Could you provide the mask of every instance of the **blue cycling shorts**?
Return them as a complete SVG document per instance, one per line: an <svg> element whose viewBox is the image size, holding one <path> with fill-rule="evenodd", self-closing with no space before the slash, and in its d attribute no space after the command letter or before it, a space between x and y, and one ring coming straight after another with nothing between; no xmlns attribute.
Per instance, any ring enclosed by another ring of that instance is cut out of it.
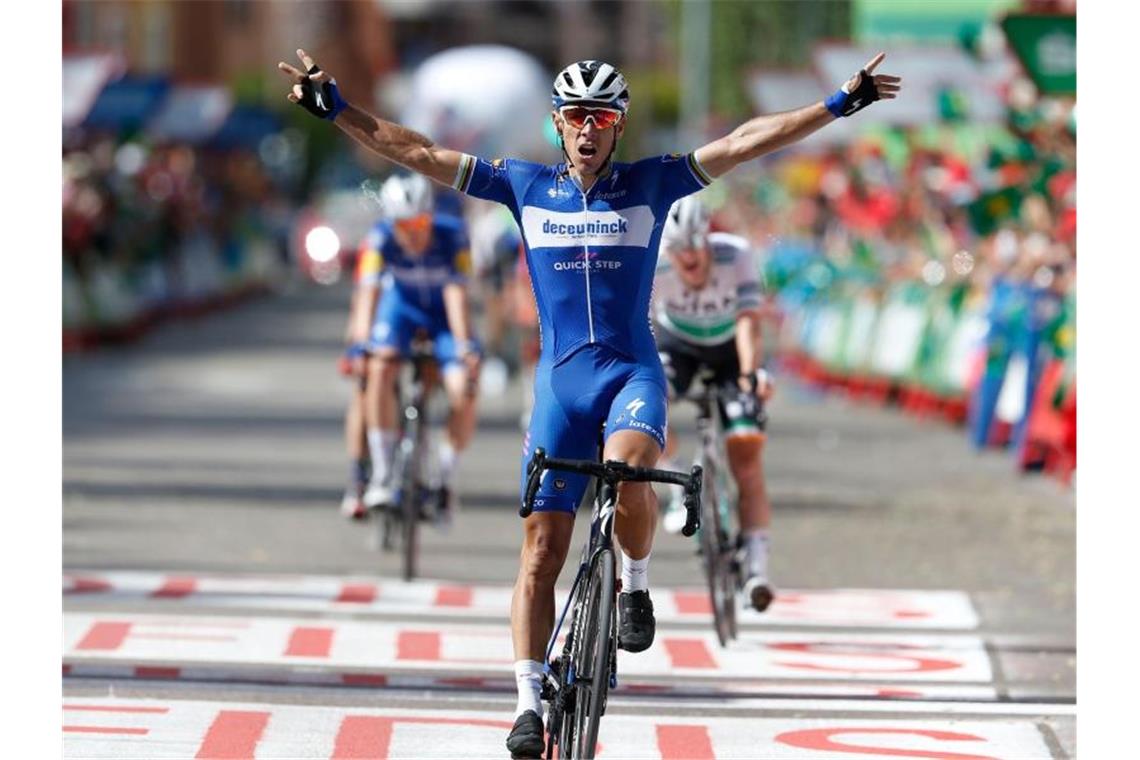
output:
<svg viewBox="0 0 1140 760"><path fill-rule="evenodd" d="M541 361L536 369L533 412L523 445L520 497L525 493L526 465L534 449L541 446L551 458L597 460L600 427L605 423L605 438L621 430L637 430L650 436L664 449L667 420L667 397L665 376L658 357L652 354L639 362L600 344L588 344L556 364ZM544 477L534 501L534 511L575 512L588 486L589 476L550 470Z"/></svg>
<svg viewBox="0 0 1140 760"><path fill-rule="evenodd" d="M391 289L383 293L375 315L369 342L369 349L394 348L405 360L411 356L411 347L417 331L423 329L432 342L434 355L441 368L445 369L460 362L454 338L451 333L445 312L422 309L400 297L398 291Z"/></svg>

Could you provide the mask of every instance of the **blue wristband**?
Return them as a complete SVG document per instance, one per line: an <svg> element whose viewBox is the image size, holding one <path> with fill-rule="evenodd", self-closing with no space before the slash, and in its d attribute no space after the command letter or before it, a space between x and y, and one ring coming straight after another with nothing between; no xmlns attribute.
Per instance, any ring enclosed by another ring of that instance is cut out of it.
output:
<svg viewBox="0 0 1140 760"><path fill-rule="evenodd" d="M837 118L843 117L843 109L849 94L840 87L834 94L827 98L824 102L826 108L830 112Z"/></svg>
<svg viewBox="0 0 1140 760"><path fill-rule="evenodd" d="M826 108L836 117L847 117L867 107L880 98L873 77L865 70L860 69L858 83L852 92L845 91L842 87L824 101Z"/></svg>
<svg viewBox="0 0 1140 760"><path fill-rule="evenodd" d="M326 83L324 90L331 97L331 109L328 115L323 118L332 121L347 107L347 103L340 95L335 79Z"/></svg>

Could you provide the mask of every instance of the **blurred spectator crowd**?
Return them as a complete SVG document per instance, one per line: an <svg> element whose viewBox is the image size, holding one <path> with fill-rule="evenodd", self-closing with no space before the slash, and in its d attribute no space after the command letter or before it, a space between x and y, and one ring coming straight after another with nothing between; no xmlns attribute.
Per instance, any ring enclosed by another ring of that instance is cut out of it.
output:
<svg viewBox="0 0 1140 760"><path fill-rule="evenodd" d="M977 126L948 112L942 122L917 128L876 127L845 145L778 155L753 176L728 181L720 193L716 225L745 233L767 252L766 277L773 300L771 341L785 367L816 384L882 403L895 403L915 414L964 424L975 447L1010 447L1022 470L1047 470L1069 480L1075 468L1076 424L1075 393L1076 129L1074 103L1038 97L1028 82L1017 81L1006 92L1007 123Z"/></svg>
<svg viewBox="0 0 1140 760"><path fill-rule="evenodd" d="M230 145L223 147L147 139L145 135L73 131L65 140L63 159L62 228L63 333L65 349L135 336L155 321L176 314L195 313L271 286L285 270L287 237L293 211L279 179L270 174L256 146Z"/></svg>

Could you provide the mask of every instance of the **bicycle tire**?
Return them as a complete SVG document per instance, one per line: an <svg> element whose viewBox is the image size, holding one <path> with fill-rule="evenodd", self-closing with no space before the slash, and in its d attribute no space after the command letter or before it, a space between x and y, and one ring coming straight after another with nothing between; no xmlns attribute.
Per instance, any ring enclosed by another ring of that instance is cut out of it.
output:
<svg viewBox="0 0 1140 760"><path fill-rule="evenodd" d="M704 456L702 463L705 475L702 497L702 524L700 530L700 548L713 616L714 629L721 647L727 647L729 641L735 637L734 591L731 587L733 582L726 572L725 557L723 550L723 530L719 506L720 470L710 457Z"/></svg>
<svg viewBox="0 0 1140 760"><path fill-rule="evenodd" d="M414 428L410 433L413 443L405 464L400 492L400 517L403 522L402 531L403 545L402 562L403 580L407 582L412 580L417 576L419 543L419 519L421 492L419 475L422 438L420 434L421 427L418 418L410 421Z"/></svg>
<svg viewBox="0 0 1140 760"><path fill-rule="evenodd" d="M588 760L594 758L601 717L605 710L611 673L611 659L615 625L615 559L612 549L601 549L593 558L590 574L583 596L582 615L573 648L571 660L577 670L571 712L562 716L558 756L567 760ZM589 670L581 669L588 664Z"/></svg>
<svg viewBox="0 0 1140 760"><path fill-rule="evenodd" d="M381 504L378 510L379 514L377 529L379 533L379 546L382 551L392 551L403 545L403 529L401 513L396 507L401 505ZM397 494L400 490L400 484L405 482L405 474L406 465L401 436L397 443L393 455L391 475L391 482L395 484Z"/></svg>
<svg viewBox="0 0 1140 760"><path fill-rule="evenodd" d="M737 500L731 498L735 490L730 485L727 473L723 467L717 471L718 495L719 501L715 510L717 533L721 566L721 589L727 637L734 641L738 636L737 607L737 597L742 585L739 575L738 553L735 539L731 537L730 527L729 504Z"/></svg>

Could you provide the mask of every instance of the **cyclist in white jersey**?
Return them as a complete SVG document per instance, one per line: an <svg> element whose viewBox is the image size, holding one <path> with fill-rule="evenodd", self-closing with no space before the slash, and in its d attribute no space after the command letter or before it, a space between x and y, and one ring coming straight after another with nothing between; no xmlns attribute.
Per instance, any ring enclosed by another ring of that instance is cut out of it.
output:
<svg viewBox="0 0 1140 760"><path fill-rule="evenodd" d="M723 232L710 232L710 217L696 194L677 201L669 211L661 241L661 250L654 284L653 311L659 355L664 365L672 399L685 395L702 367L712 371L711 383L718 387L718 404L725 437L725 449L730 470L737 484L740 533L746 550L743 595L755 610L764 611L773 599L767 571L770 516L770 505L765 488L762 457L766 419L763 403L772 393L772 385L761 365L763 356L759 320L761 293L760 261L746 239ZM663 521L667 530L679 533L686 517L679 497L674 493ZM662 467L676 469L670 460L676 449L675 435L669 435Z"/></svg>
<svg viewBox="0 0 1140 760"><path fill-rule="evenodd" d="M840 117L850 116L880 99L894 99L902 86L898 76L873 74L886 55L880 52L829 98L794 110L752 118L731 132L692 151L621 163L612 159L625 128L629 94L624 77L612 65L594 60L575 62L558 73L553 84L551 117L566 161L548 166L512 159L485 160L439 146L427 137L371 114L343 99L332 76L299 49L302 69L282 62L277 67L292 81L288 99L319 118L331 120L346 134L378 155L462 192L506 205L519 223L539 313L542 341L531 424L523 450L541 446L558 459L592 457L600 426L605 423L604 459L654 467L664 446L666 393L664 375L649 324L649 303L660 235L668 209L675 200L699 190L739 164L797 142ZM524 538L511 615L519 696L515 723L506 743L513 758L540 758L544 747L541 694L542 659L554 625L554 586L572 541L574 511L585 482L569 477L545 479L524 526ZM619 491L614 531L623 554L618 643L626 651L642 651L653 642L655 622L649 597L647 571L658 507L652 489L646 483L623 483ZM494 80L470 82L472 88L495 87Z"/></svg>

